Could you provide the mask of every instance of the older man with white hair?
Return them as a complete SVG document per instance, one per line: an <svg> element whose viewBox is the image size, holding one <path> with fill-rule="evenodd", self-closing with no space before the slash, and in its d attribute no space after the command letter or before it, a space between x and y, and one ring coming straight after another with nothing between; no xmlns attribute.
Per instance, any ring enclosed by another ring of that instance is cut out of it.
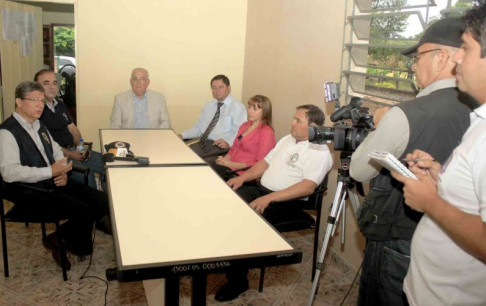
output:
<svg viewBox="0 0 486 306"><path fill-rule="evenodd" d="M149 72L143 68L136 68L131 72L130 82L132 89L116 95L111 116L111 128L123 128L127 129L136 128L171 128L169 114L167 110L165 98L163 94L147 89L150 83Z"/></svg>

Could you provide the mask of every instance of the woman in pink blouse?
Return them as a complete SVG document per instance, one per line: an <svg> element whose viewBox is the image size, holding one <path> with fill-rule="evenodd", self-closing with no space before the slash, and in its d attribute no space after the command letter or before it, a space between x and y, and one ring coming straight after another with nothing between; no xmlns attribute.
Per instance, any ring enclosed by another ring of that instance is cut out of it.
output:
<svg viewBox="0 0 486 306"><path fill-rule="evenodd" d="M274 131L272 127L272 108L270 99L262 95L256 95L249 99L248 104L248 121L241 125L231 148L227 154L223 157L221 156L216 159L214 169L222 178L227 170L232 170L241 169L250 166L263 159L274 147L276 143L275 138Z"/></svg>

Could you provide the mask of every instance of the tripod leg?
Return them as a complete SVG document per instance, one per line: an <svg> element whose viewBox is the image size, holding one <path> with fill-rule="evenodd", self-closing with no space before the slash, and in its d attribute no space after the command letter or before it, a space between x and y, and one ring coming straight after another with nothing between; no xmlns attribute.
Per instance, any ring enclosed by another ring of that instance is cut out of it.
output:
<svg viewBox="0 0 486 306"><path fill-rule="evenodd" d="M345 237L346 219L346 203L344 203L342 207L342 220L341 224L342 224L341 242L344 246L345 242Z"/></svg>
<svg viewBox="0 0 486 306"><path fill-rule="evenodd" d="M344 202L342 197L346 191L343 191L343 182L339 181L329 217L328 218L328 223L325 234L321 251L316 266L316 271L308 303L309 306L313 303L318 285L321 271L323 270L324 266L324 258L326 254L328 245L330 238L334 232L334 228L336 224L337 214Z"/></svg>
<svg viewBox="0 0 486 306"><path fill-rule="evenodd" d="M342 194L342 196L340 201L339 208L336 214L336 225L339 221L339 216L341 215L342 207L346 206L345 205L345 201L347 193L347 192L345 189ZM334 236L336 227L334 227L331 236Z"/></svg>
<svg viewBox="0 0 486 306"><path fill-rule="evenodd" d="M352 206L353 209L355 213L356 214L360 206L360 203L359 198L355 190L349 190L349 196Z"/></svg>

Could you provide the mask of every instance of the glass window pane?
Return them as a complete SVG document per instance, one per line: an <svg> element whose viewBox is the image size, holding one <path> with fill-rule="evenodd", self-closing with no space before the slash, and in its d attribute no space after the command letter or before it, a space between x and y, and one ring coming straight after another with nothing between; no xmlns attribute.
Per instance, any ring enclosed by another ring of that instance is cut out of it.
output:
<svg viewBox="0 0 486 306"><path fill-rule="evenodd" d="M409 11L407 12L381 13L370 15L363 15L348 17L350 21L354 32L359 40L401 40L416 39L424 29L425 23L420 11Z"/></svg>
<svg viewBox="0 0 486 306"><path fill-rule="evenodd" d="M437 1L433 0L354 0L359 9L361 13L380 11L402 9L406 9L417 8L431 6L436 6Z"/></svg>

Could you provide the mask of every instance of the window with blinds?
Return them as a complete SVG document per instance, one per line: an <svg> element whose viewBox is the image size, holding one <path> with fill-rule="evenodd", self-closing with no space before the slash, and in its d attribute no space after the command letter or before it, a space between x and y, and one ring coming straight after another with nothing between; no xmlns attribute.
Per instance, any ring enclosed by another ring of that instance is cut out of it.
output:
<svg viewBox="0 0 486 306"><path fill-rule="evenodd" d="M428 25L440 19L452 16L460 16L464 11L473 6L475 1L471 0L354 0L352 8L347 14L347 28L349 34L345 35L344 48L349 56L348 61L342 66L342 76L346 79L345 94L346 99L355 96L363 98L364 106L369 107L372 113L378 107L385 105L391 105L414 98L419 90L414 80L414 73L411 69L412 59L401 55L401 51L417 43Z"/></svg>

